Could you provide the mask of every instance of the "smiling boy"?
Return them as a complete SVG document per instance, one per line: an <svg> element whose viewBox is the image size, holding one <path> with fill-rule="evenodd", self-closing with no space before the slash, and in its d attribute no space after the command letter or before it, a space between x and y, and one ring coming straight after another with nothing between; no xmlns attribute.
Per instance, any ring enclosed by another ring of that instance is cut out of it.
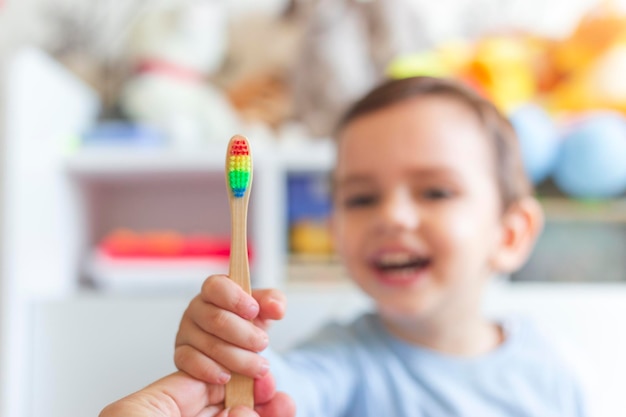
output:
<svg viewBox="0 0 626 417"><path fill-rule="evenodd" d="M294 398L300 416L438 416L481 416L573 417L586 415L577 381L528 320L506 317L493 321L482 314L481 303L486 285L494 275L511 273L524 264L541 229L543 216L523 169L516 137L508 121L487 101L464 86L448 80L426 77L387 81L354 105L344 116L337 133L337 161L333 176L333 200L332 231L335 247L352 280L372 299L376 308L347 325L330 325L306 342L281 356L270 349L258 355L269 344L264 329L268 319L281 319L284 309L284 297L278 290L258 290L250 297L224 276L210 276L183 316L177 340L175 360L179 368L203 380L225 384L230 370L256 378L267 373L270 365L279 387Z"/></svg>

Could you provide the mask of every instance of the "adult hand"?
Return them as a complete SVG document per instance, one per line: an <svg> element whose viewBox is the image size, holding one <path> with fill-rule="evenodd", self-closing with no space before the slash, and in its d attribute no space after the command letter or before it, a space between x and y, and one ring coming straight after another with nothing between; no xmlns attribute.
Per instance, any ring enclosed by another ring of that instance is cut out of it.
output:
<svg viewBox="0 0 626 417"><path fill-rule="evenodd" d="M100 417L252 417L295 417L295 407L291 399L285 393L276 393L274 381L269 373L266 377L255 380L254 393L255 406L254 410L241 406L226 410L224 408L224 385L213 385L197 380L182 372L176 372L161 379L141 390L117 401L109 405L101 412Z"/></svg>

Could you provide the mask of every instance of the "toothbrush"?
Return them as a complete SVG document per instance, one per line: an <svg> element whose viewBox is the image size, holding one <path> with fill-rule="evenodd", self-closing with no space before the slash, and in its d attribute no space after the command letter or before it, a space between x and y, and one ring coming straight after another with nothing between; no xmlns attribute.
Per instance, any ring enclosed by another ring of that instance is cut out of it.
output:
<svg viewBox="0 0 626 417"><path fill-rule="evenodd" d="M230 139L227 150L225 168L226 180L231 216L231 242L229 272L229 277L244 289L247 293L251 293L250 274L249 269L247 243L247 214L252 178L252 158L248 141L244 136L236 135ZM225 388L225 407L229 408L238 405L243 405L253 408L254 404L253 395L253 379L234 372Z"/></svg>

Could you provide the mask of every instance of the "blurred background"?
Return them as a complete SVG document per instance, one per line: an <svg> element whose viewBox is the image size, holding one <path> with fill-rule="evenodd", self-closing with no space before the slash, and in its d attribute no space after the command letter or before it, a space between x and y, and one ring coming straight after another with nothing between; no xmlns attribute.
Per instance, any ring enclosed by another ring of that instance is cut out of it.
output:
<svg viewBox="0 0 626 417"><path fill-rule="evenodd" d="M383 78L426 75L458 78L494 101L511 120L521 140L524 163L548 216L547 226L529 263L514 276L498 278L490 288L485 309L489 315L526 314L534 318L575 366L588 389L593 409L601 416L623 415L626 403L621 391L626 385L626 334L623 329L626 303L626 2L587 0L566 1L506 0L266 0L253 2L217 0L1 0L0 11L1 263L0 416L94 416L108 403L173 370L173 340L182 311L208 274L228 272L229 214L223 171L226 142L236 132L250 137L256 169L249 214L250 254L254 287L279 286L290 299L287 318L272 329L273 345L282 350L329 319L348 320L369 305L348 282L333 252L326 227L330 206L327 176L335 155L329 138L336 119L347 106Z"/></svg>

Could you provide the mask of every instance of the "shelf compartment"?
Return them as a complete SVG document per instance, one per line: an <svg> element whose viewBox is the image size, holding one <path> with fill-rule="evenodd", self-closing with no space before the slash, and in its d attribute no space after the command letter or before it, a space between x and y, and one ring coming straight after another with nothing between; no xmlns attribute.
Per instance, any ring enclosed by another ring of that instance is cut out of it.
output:
<svg viewBox="0 0 626 417"><path fill-rule="evenodd" d="M579 200L563 197L542 197L540 201L545 211L546 215L548 221L559 222L583 222L606 223L626 223L626 198L597 201L589 201Z"/></svg>
<svg viewBox="0 0 626 417"><path fill-rule="evenodd" d="M336 255L292 254L289 256L286 273L288 284L301 283L308 283L317 285L334 284L349 282L349 279L344 269Z"/></svg>
<svg viewBox="0 0 626 417"><path fill-rule="evenodd" d="M203 281L211 274L228 274L228 260L213 258L201 258L159 259L149 258L123 259L111 257L99 250L93 250L89 257L85 269L87 276L99 290L118 293L139 293L143 294L164 293L170 294L175 293L195 294L199 292Z"/></svg>
<svg viewBox="0 0 626 417"><path fill-rule="evenodd" d="M216 146L201 152L180 153L167 149L137 149L115 148L104 148L82 149L66 159L66 168L70 174L86 178L104 178L133 177L139 175L169 174L176 173L199 173L224 172L225 150Z"/></svg>

